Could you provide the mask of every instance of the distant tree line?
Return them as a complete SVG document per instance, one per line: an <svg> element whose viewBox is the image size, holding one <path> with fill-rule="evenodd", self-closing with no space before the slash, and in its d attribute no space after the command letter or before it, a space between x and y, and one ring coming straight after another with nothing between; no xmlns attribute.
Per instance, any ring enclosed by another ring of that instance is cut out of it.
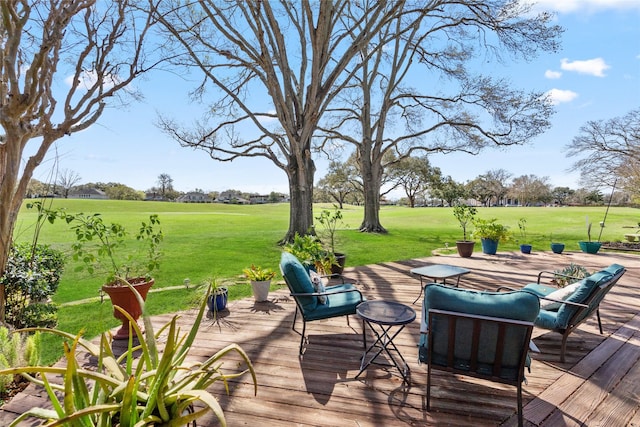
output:
<svg viewBox="0 0 640 427"><path fill-rule="evenodd" d="M444 176L440 168L431 166L426 155L422 157L406 157L394 163L385 169L383 180L385 184L381 196L382 203L387 200L386 196L391 192L401 190L406 195L397 202L410 207L423 206L452 206L459 202L463 202L483 206L502 206L575 205L597 205L608 202L610 196L597 187L573 189L568 187L551 187L548 177L540 177L532 174L515 177L504 169L491 170L467 182L458 182L450 176ZM334 203L341 208L345 204L361 205L363 202L362 179L352 155L346 162L331 161L327 174L319 180L314 192L314 201ZM615 205L630 205L634 203L634 194L622 187L613 193L611 202Z"/></svg>

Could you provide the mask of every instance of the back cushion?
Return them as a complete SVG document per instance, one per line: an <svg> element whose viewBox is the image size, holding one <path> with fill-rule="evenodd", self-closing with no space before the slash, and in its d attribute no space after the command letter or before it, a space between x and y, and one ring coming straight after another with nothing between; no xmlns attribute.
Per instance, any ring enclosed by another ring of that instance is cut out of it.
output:
<svg viewBox="0 0 640 427"><path fill-rule="evenodd" d="M539 298L535 295L525 291L503 292L487 292L468 290L437 284L431 284L425 287L425 294L422 312L422 319L421 332L426 332L428 327L427 322L429 309L438 309L480 315L534 322L539 312ZM422 333L421 346L427 336Z"/></svg>
<svg viewBox="0 0 640 427"><path fill-rule="evenodd" d="M280 264L283 275L292 293L314 293L315 291L313 284L307 271L300 261L293 255L287 252L283 252L281 256L281 260ZM318 302L316 297L312 296L295 297L300 303L304 311L311 311L316 308Z"/></svg>
<svg viewBox="0 0 640 427"><path fill-rule="evenodd" d="M566 301L578 303L584 303L587 299L595 290L595 289L608 280L612 278L611 274L605 270L603 270L581 280L581 284L576 290ZM556 327L560 328L564 328L568 327L569 320L579 308L565 304L558 309L556 321Z"/></svg>

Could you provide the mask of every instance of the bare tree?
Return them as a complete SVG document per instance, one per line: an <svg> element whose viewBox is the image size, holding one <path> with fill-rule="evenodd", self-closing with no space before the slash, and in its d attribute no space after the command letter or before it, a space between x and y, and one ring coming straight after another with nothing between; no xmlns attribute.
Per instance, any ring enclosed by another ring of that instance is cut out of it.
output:
<svg viewBox="0 0 640 427"><path fill-rule="evenodd" d="M63 169L58 175L56 182L59 187L61 187L63 196L64 198L68 198L69 193L72 187L76 185L81 179L80 175L76 172L68 169Z"/></svg>
<svg viewBox="0 0 640 427"><path fill-rule="evenodd" d="M166 173L163 173L158 176L157 184L159 185L159 190L162 198L165 199L169 192L173 191L173 180L170 175Z"/></svg>
<svg viewBox="0 0 640 427"><path fill-rule="evenodd" d="M306 234L313 224L312 202L315 165L312 156L312 138L328 105L343 88L357 68L348 69L354 56L361 53L390 18L403 8L404 0L390 2L334 0L292 2L287 0L259 1L236 1L200 0L185 5L178 1L165 1L157 11L158 18L165 26L169 35L167 47L173 51L182 48L187 54L176 63L199 71L204 79L193 95L197 100L211 99L202 121L186 129L169 118L160 118L160 127L183 145L204 150L215 160L231 161L240 157L265 157L285 172L288 178L290 195L290 219L288 232L282 241L291 240L295 233ZM268 96L273 105L258 104L256 95ZM210 98L208 90L216 91ZM180 48L170 41L177 40Z"/></svg>
<svg viewBox="0 0 640 427"><path fill-rule="evenodd" d="M97 121L108 103L123 105L129 99L139 97L130 85L133 80L153 66L142 47L153 23L146 14L142 13L128 0L99 1L91 0L5 0L0 2L0 78L0 206L0 274L4 273L16 219L34 170L43 160L51 145L64 136L86 129ZM36 152L21 165L26 144L35 139L37 146ZM0 321L4 320L4 287L0 291Z"/></svg>
<svg viewBox="0 0 640 427"><path fill-rule="evenodd" d="M385 153L394 152L394 161L399 161L417 151L446 153L456 151L477 154L486 147L522 144L548 129L552 107L540 92L526 93L511 87L507 80L469 73L469 64L495 59L500 62L509 53L515 58L533 58L538 51L556 51L561 28L551 25L552 16L546 13L530 15L530 5L512 0L486 0L467 2L442 0L422 3L421 9L409 10L386 25L372 44L380 47L368 55L370 45L363 49L361 57L368 60L360 65L356 81L348 91L344 91L331 110L332 120L322 124L326 137L325 144L332 141L346 141L356 146L365 185L365 208L361 231L385 232L379 220L380 179L385 168L391 165L384 160ZM408 77L418 74L417 87L410 86Z"/></svg>
<svg viewBox="0 0 640 427"><path fill-rule="evenodd" d="M580 171L583 184L592 188L611 186L618 180L618 186L632 193L636 198L640 196L640 190L637 184L640 180L640 108L631 111L623 116L613 118L608 120L590 121L581 127L578 134L566 148L568 157L574 157L578 158L570 170Z"/></svg>
<svg viewBox="0 0 640 427"><path fill-rule="evenodd" d="M519 205L524 206L529 206L536 203L547 203L553 199L551 186L550 186L548 177L541 177L532 174L528 175L524 175L514 178L509 189L509 195L517 200Z"/></svg>

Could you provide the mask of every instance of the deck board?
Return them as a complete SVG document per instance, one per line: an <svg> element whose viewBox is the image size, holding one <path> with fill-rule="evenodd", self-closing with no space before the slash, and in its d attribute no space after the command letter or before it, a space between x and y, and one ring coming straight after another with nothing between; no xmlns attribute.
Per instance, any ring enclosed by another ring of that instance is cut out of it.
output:
<svg viewBox="0 0 640 427"><path fill-rule="evenodd" d="M394 300L411 306L417 311L417 318L395 340L411 369L411 385L406 387L393 369L372 366L357 379L362 351L362 323L353 315L349 326L344 317L309 323L306 328L309 339L302 357L298 356L299 334L291 328L296 305L284 289L271 293L268 303L254 303L251 298L230 302L228 315L215 324L209 319L202 324L191 354L192 358L206 358L229 343L238 343L249 355L257 372L259 393L255 397L250 377L244 376L231 382L228 397L219 383L212 387L225 412L228 425L295 426L466 425L517 425L515 387L437 371L433 373L432 411L423 411L427 367L417 363L421 301L411 305L420 292L419 279L408 272L411 268L443 262L471 269L471 273L461 278L460 288L493 290L502 285L519 288L536 280L539 270L555 270L574 262L594 271L617 261L629 270L600 305L604 334L600 336L595 318L589 320L568 338L566 363L559 363L560 335L535 328L534 341L542 352L533 356L532 372L526 374L528 382L523 388L526 425L551 426L560 421L566 425L587 423L591 425L640 425L638 373L640 369L640 257L636 254L602 253L595 255L567 252L560 255L540 251L528 256L510 252L498 253L495 257L476 253L473 257L443 256L384 263L347 269L345 275L358 281L358 287L368 299ZM5 425L19 413L47 399L36 387L30 386L0 410L0 425ZM184 330L190 327L195 311L181 312L179 323ZM166 314L152 318L156 327L168 321L172 315ZM209 416L199 421L198 426L217 426L216 420ZM231 357L224 365L230 369L239 358Z"/></svg>

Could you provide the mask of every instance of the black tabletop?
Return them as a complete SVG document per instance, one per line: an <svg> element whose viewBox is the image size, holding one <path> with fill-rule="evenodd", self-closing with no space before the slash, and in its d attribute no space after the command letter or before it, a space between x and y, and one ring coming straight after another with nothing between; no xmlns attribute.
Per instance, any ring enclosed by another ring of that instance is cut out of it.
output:
<svg viewBox="0 0 640 427"><path fill-rule="evenodd" d="M356 312L360 317L369 322L374 323L388 325L403 325L412 322L416 317L415 310L408 306L397 302L375 300L373 301L367 301L360 304L356 307Z"/></svg>

